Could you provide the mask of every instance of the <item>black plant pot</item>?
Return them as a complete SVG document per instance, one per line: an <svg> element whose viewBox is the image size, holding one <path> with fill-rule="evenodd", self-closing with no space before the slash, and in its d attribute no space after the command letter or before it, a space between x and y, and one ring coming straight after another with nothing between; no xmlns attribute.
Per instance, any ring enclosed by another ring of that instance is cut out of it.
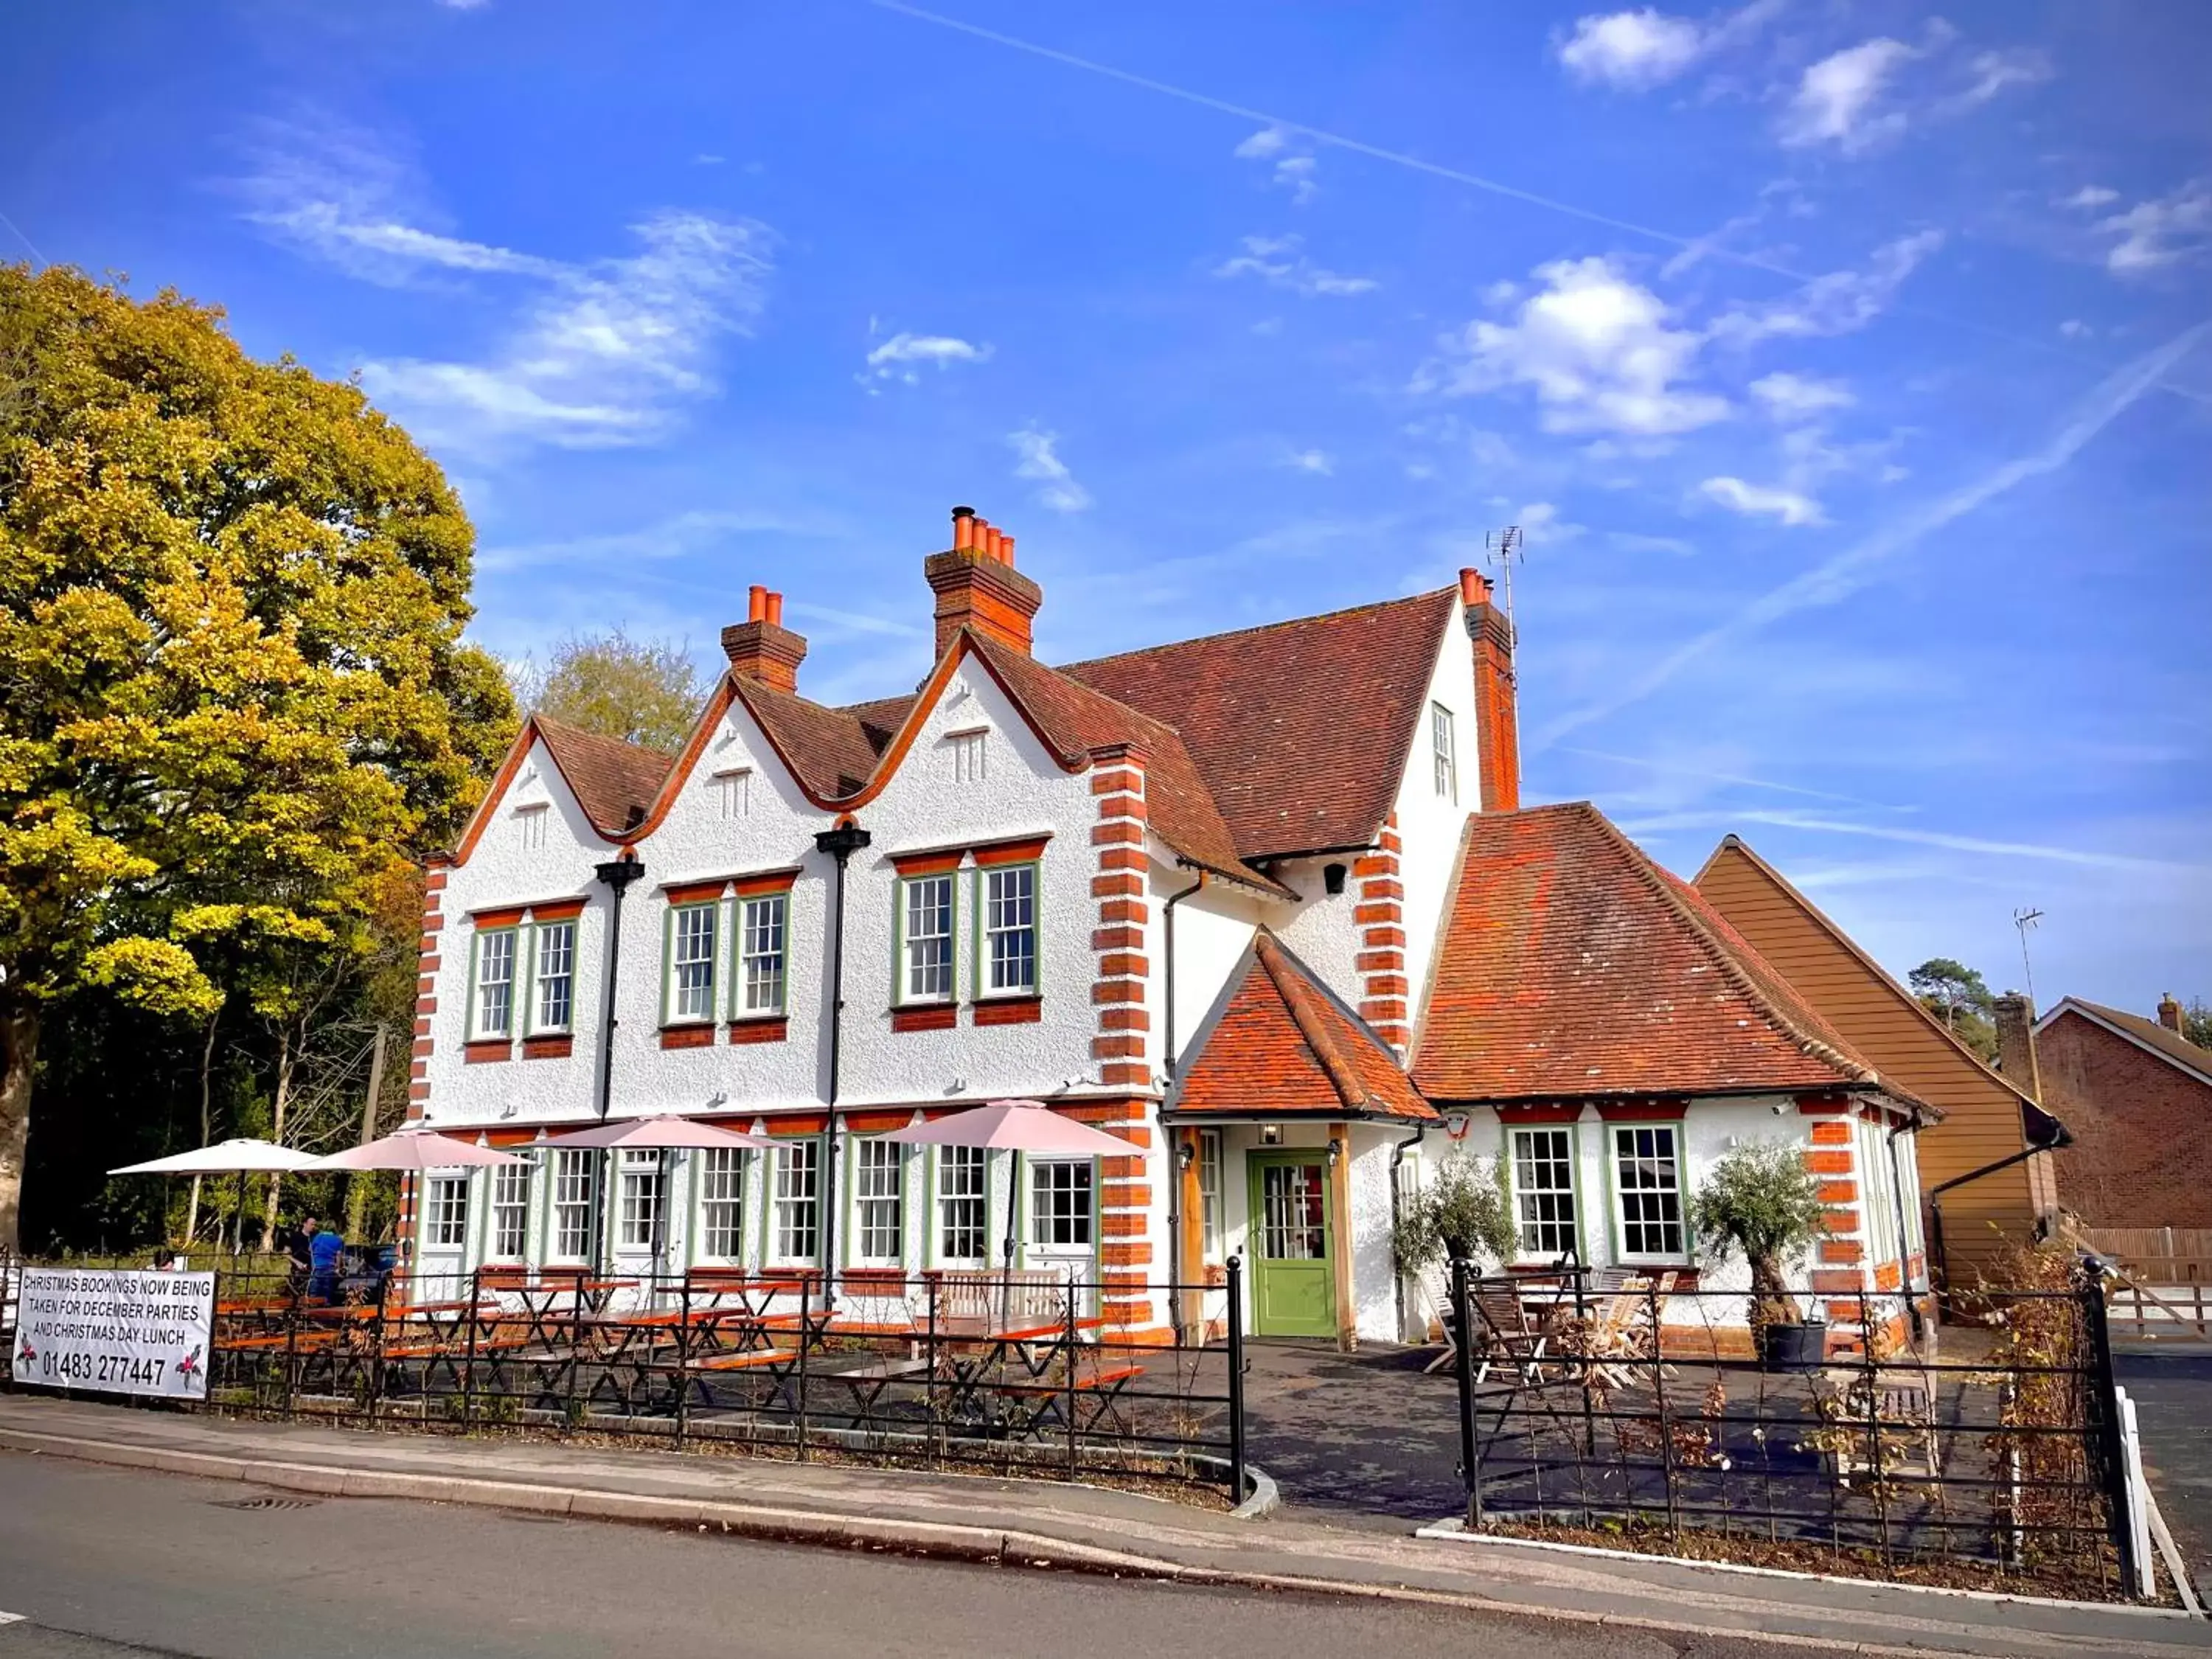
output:
<svg viewBox="0 0 2212 1659"><path fill-rule="evenodd" d="M1761 1367L1771 1371L1808 1371L1820 1370L1825 1363L1827 1326L1823 1322L1769 1322L1758 1331L1758 1350Z"/></svg>

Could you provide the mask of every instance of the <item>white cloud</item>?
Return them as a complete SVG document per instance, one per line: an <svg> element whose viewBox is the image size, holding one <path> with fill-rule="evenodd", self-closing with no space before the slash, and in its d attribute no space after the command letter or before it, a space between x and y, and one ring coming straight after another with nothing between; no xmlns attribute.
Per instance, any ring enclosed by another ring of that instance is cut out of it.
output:
<svg viewBox="0 0 2212 1659"><path fill-rule="evenodd" d="M1057 512L1070 513L1083 511L1092 504L1092 496L1076 479L1055 451L1060 434L1039 430L1033 425L1006 436L1018 458L1014 477L1039 482L1036 497L1040 503Z"/></svg>
<svg viewBox="0 0 2212 1659"><path fill-rule="evenodd" d="M1725 398L1680 385L1693 374L1703 337L1673 325L1670 308L1604 258L1545 264L1534 273L1542 286L1521 303L1510 323L1478 319L1446 343L1462 360L1443 370L1425 370L1415 387L1466 396L1518 384L1534 389L1546 430L1565 433L1601 432L1661 438L1708 424L1730 413Z"/></svg>
<svg viewBox="0 0 2212 1659"><path fill-rule="evenodd" d="M2113 273L2127 276L2153 270L2203 252L2212 238L2212 184L2200 179L2184 185L2166 197L2146 201L2099 222L2096 229L2118 239L2108 252L2106 263Z"/></svg>
<svg viewBox="0 0 2212 1659"><path fill-rule="evenodd" d="M957 362L979 362L989 360L994 349L988 343L979 345L955 337L924 335L902 331L876 345L866 356L865 371L856 377L864 386L876 382L896 381L908 385L919 384L921 368L932 365L941 370Z"/></svg>
<svg viewBox="0 0 2212 1659"><path fill-rule="evenodd" d="M579 264L462 238L424 225L423 186L406 155L371 134L322 118L263 125L257 136L254 173L232 185L247 204L244 217L281 242L357 278L392 287L453 286L486 278L524 284L508 306L514 320L505 338L477 360L371 359L359 365L363 388L424 442L478 453L523 442L590 448L651 441L668 428L679 404L712 392L714 352L724 336L744 334L763 303L774 235L762 224L695 212L662 211L629 227L641 248L633 255Z"/></svg>
<svg viewBox="0 0 2212 1659"><path fill-rule="evenodd" d="M1830 411L1851 406L1856 400L1849 389L1840 382L1822 380L1778 371L1751 382L1748 390L1775 419L1787 422L1812 419Z"/></svg>
<svg viewBox="0 0 2212 1659"><path fill-rule="evenodd" d="M1826 521L1818 501L1786 489L1754 485L1734 477L1723 476L1706 479L1698 489L1706 498L1734 512L1748 516L1770 516L1786 526L1814 526Z"/></svg>
<svg viewBox="0 0 2212 1659"><path fill-rule="evenodd" d="M445 9L463 11L481 9L489 3L489 0L435 0L435 3Z"/></svg>
<svg viewBox="0 0 2212 1659"><path fill-rule="evenodd" d="M1889 37L1878 37L1838 52L1806 68L1785 114L1781 134L1784 144L1804 147L1832 142L1847 153L1856 153L1893 136L1906 125L1902 111L1876 112L1891 76L1905 64L1920 54L1912 47Z"/></svg>
<svg viewBox="0 0 2212 1659"><path fill-rule="evenodd" d="M1272 285L1309 297L1344 297L1370 292L1379 286L1374 278L1340 275L1317 265L1303 252L1303 240L1295 234L1275 238L1249 236L1240 239L1244 252L1214 268L1213 276L1226 278L1255 275Z"/></svg>
<svg viewBox="0 0 2212 1659"><path fill-rule="evenodd" d="M1269 161L1273 164L1273 183L1291 191L1294 205L1306 205L1318 193L1316 159L1309 152L1297 148L1297 139L1287 127L1272 125L1257 131L1237 145L1233 153L1238 159Z"/></svg>
<svg viewBox="0 0 2212 1659"><path fill-rule="evenodd" d="M1875 251L1864 270L1831 272L1805 284L1793 295L1752 309L1741 309L1723 314L1713 325L1713 337L1747 345L1768 337L1814 337L1849 333L1867 325L1886 308L1905 281L1945 240L1942 231L1930 229L1904 236Z"/></svg>
<svg viewBox="0 0 2212 1659"><path fill-rule="evenodd" d="M2057 326L2057 331L2063 337L2071 338L2085 337L2092 332L2090 325L2078 318L2063 320Z"/></svg>
<svg viewBox="0 0 2212 1659"><path fill-rule="evenodd" d="M1705 34L1695 21L1650 9L1584 16L1577 21L1573 33L1559 49L1559 61L1576 78L1634 88L1654 86L1672 79L1687 69L1705 51Z"/></svg>
<svg viewBox="0 0 2212 1659"><path fill-rule="evenodd" d="M1281 463L1292 469L1322 477L1334 476L1334 458L1318 447L1291 452Z"/></svg>
<svg viewBox="0 0 2212 1659"><path fill-rule="evenodd" d="M2106 185L2087 185L2058 202L2057 205L2082 210L2094 210L2120 199L2120 192Z"/></svg>
<svg viewBox="0 0 2212 1659"><path fill-rule="evenodd" d="M1511 522L1519 527L1524 544L1530 547L1559 544L1583 534L1586 526L1563 519L1556 504L1540 501L1522 504L1513 514Z"/></svg>
<svg viewBox="0 0 2212 1659"><path fill-rule="evenodd" d="M1981 52L1967 65L1972 81L1958 97L1959 103L1969 106L1986 102L2009 88L2037 85L2052 79L2054 71L2047 55L2033 48L2014 48Z"/></svg>

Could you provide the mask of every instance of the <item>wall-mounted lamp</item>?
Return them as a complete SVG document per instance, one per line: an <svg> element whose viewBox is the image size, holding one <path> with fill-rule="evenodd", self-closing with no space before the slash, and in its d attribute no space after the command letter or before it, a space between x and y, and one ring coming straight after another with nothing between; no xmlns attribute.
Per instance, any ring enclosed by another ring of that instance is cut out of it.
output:
<svg viewBox="0 0 2212 1659"><path fill-rule="evenodd" d="M1279 1146L1283 1144L1283 1131L1281 1124L1262 1124L1261 1131L1261 1145L1266 1146Z"/></svg>
<svg viewBox="0 0 2212 1659"><path fill-rule="evenodd" d="M1195 1161L1197 1148L1193 1141L1185 1139L1178 1146L1177 1158L1179 1170L1188 1170Z"/></svg>
<svg viewBox="0 0 2212 1659"><path fill-rule="evenodd" d="M1328 1158L1329 1165L1333 1170L1340 1163L1343 1150L1343 1145L1340 1138L1332 1137L1328 1143Z"/></svg>

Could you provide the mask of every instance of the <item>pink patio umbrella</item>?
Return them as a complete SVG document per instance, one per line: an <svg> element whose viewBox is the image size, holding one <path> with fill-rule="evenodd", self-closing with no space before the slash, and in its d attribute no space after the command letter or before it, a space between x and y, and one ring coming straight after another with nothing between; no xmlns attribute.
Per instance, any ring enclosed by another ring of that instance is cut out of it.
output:
<svg viewBox="0 0 2212 1659"><path fill-rule="evenodd" d="M1011 1152L1014 1156L1004 1258L1010 1269L1014 1252L1016 1216L1021 1200L1022 1153L1062 1158L1135 1156L1137 1149L1128 1142L1067 1118L1036 1101L1000 1100L885 1134L882 1139L897 1144L966 1146Z"/></svg>
<svg viewBox="0 0 2212 1659"><path fill-rule="evenodd" d="M675 1149L770 1149L775 1144L770 1139L690 1120L671 1113L640 1118L605 1122L580 1131L549 1137L544 1144L557 1147L600 1150L603 1153L616 1149L658 1150L661 1154L661 1174L665 1180L667 1152ZM656 1216L653 1255L657 1263L664 1248Z"/></svg>
<svg viewBox="0 0 2212 1659"><path fill-rule="evenodd" d="M398 1170L406 1174L407 1210L412 1212L415 1182L420 1171L457 1167L497 1167L522 1164L525 1160L495 1150L427 1130L404 1130L341 1152L319 1160L316 1167L324 1170Z"/></svg>

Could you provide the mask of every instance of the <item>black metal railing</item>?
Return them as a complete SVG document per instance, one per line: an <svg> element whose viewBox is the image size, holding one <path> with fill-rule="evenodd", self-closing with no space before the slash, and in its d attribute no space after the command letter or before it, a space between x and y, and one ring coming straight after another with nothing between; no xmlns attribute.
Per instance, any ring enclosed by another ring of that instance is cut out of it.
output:
<svg viewBox="0 0 2212 1659"><path fill-rule="evenodd" d="M696 1452L727 1451L1072 1479L1103 1475L1245 1495L1242 1414L1243 1328L1235 1316L1182 1333L1181 1314L1223 1292L1196 1285L1104 1283L1044 1273L702 1270L667 1276L498 1268L306 1281L280 1266L217 1267L208 1408L370 1426L448 1431L502 1428L564 1436L619 1436ZM1233 1310L1241 1291L1232 1270L1226 1301Z"/></svg>
<svg viewBox="0 0 2212 1659"><path fill-rule="evenodd" d="M2067 1594L2121 1596L2131 1579L2124 1466L2101 1287L2086 1273L2069 1289L2007 1294L1992 1329L1969 1331L1923 1329L1898 1294L1793 1286L1797 1311L1825 1311L1826 1322L1754 1335L1745 1291L1674 1290L1655 1273L1603 1282L1582 1267L1545 1275L1486 1278L1455 1262L1449 1297L1459 1343L1460 1462L1470 1525L1533 1528L1571 1538L1820 1570L1838 1564L1936 1579L1955 1565Z"/></svg>

